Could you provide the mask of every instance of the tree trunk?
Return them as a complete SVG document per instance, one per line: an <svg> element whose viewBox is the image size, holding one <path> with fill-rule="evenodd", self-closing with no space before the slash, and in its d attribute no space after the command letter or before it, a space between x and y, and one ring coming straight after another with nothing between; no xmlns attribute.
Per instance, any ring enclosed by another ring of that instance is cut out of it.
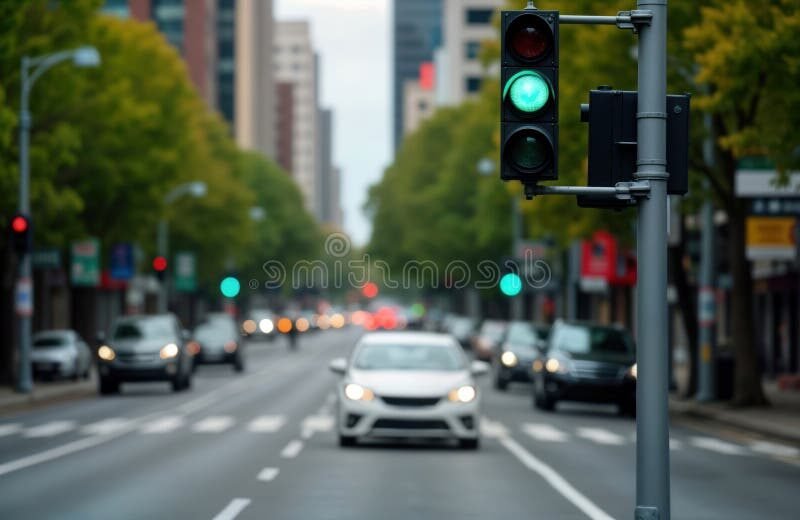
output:
<svg viewBox="0 0 800 520"><path fill-rule="evenodd" d="M769 404L763 392L761 377L761 369L759 365L755 339L751 266L746 257L746 205L744 200L737 198L732 192L727 201L727 211L729 222L729 258L733 285L731 295L731 343L735 360L734 389L732 402L733 406L764 406ZM735 168L727 169L733 179Z"/></svg>
<svg viewBox="0 0 800 520"><path fill-rule="evenodd" d="M687 398L694 395L697 391L698 368L697 364L698 354L698 327L696 294L690 285L682 262L685 255L685 241L681 240L679 244L668 249L670 277L672 282L676 289L684 328L688 340L690 373L688 384L682 397ZM681 217L681 236L686 236L683 227L683 221Z"/></svg>

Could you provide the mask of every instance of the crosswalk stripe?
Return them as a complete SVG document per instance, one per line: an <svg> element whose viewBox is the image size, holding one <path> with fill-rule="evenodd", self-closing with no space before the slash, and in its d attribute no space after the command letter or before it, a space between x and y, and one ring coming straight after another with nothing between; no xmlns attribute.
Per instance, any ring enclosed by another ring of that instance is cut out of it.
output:
<svg viewBox="0 0 800 520"><path fill-rule="evenodd" d="M282 415L269 415L265 416L261 416L254 419L249 423L247 428L250 432L261 433L272 433L280 430L286 421L285 417Z"/></svg>
<svg viewBox="0 0 800 520"><path fill-rule="evenodd" d="M548 442L566 442L568 438L568 434L548 424L536 423L523 423L522 428L523 432L536 440Z"/></svg>
<svg viewBox="0 0 800 520"><path fill-rule="evenodd" d="M67 420L62 420L58 421L54 421L27 429L24 434L25 437L33 438L48 437L68 432L75 429L76 425L75 421Z"/></svg>
<svg viewBox="0 0 800 520"><path fill-rule="evenodd" d="M18 423L8 423L4 424L0 424L0 437L12 435L17 433L22 430L22 424Z"/></svg>
<svg viewBox="0 0 800 520"><path fill-rule="evenodd" d="M579 427L577 430L577 435L581 437L600 444L609 445L621 445L625 443L625 441L623 437L610 431L601 428Z"/></svg>
<svg viewBox="0 0 800 520"><path fill-rule="evenodd" d="M292 440L283 449L280 454L282 458L293 458L297 456L303 448L303 442L299 440Z"/></svg>
<svg viewBox="0 0 800 520"><path fill-rule="evenodd" d="M88 435L105 435L112 434L125 429L132 423L132 420L125 418L116 418L110 418L86 425L81 429L81 433Z"/></svg>
<svg viewBox="0 0 800 520"><path fill-rule="evenodd" d="M309 416L304 419L301 424L301 430L303 433L305 438L309 438L316 432L327 432L332 430L334 425L334 418L330 415L312 415L314 416Z"/></svg>
<svg viewBox="0 0 800 520"><path fill-rule="evenodd" d="M184 420L182 416L167 416L155 420L143 426L140 431L145 434L159 434L171 432L183 426Z"/></svg>
<svg viewBox="0 0 800 520"><path fill-rule="evenodd" d="M749 446L751 450L757 453L781 457L796 457L800 456L800 449L794 447L767 441L754 441Z"/></svg>
<svg viewBox="0 0 800 520"><path fill-rule="evenodd" d="M205 433L220 433L230 428L234 423L234 419L229 416L211 416L200 421L193 425L192 430L196 432Z"/></svg>
<svg viewBox="0 0 800 520"><path fill-rule="evenodd" d="M480 430L483 435L490 438L498 438L508 435L508 430L502 423L492 420L487 417L482 417L480 423Z"/></svg>
<svg viewBox="0 0 800 520"><path fill-rule="evenodd" d="M692 437L690 443L695 447L729 455L745 455L746 453L745 449L738 445L723 441L722 440L710 437Z"/></svg>
<svg viewBox="0 0 800 520"><path fill-rule="evenodd" d="M274 480L278 476L279 472L279 468L271 467L266 467L258 474L257 479L260 481L268 482Z"/></svg>

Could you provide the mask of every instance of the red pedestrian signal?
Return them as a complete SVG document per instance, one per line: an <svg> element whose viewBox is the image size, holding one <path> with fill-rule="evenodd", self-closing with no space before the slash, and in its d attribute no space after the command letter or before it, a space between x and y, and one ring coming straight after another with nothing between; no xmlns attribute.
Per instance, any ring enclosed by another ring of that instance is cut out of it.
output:
<svg viewBox="0 0 800 520"><path fill-rule="evenodd" d="M24 255L30 252L31 248L31 223L29 217L19 214L17 214L12 217L9 227L11 236L11 244L18 255Z"/></svg>
<svg viewBox="0 0 800 520"><path fill-rule="evenodd" d="M167 268L167 259L162 256L158 256L154 258L152 263L153 269L158 272L164 272Z"/></svg>
<svg viewBox="0 0 800 520"><path fill-rule="evenodd" d="M27 231L29 227L28 221L26 217L18 215L12 219L11 224L12 231L15 233L23 233Z"/></svg>

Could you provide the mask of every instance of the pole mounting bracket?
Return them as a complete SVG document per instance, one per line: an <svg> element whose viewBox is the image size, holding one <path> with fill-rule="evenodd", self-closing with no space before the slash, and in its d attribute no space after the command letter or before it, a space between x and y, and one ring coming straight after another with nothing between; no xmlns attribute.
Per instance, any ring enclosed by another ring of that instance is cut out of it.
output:
<svg viewBox="0 0 800 520"><path fill-rule="evenodd" d="M629 11L621 11L617 14L616 21L617 27L621 29L629 29L638 34L639 27L644 26L648 26L651 24L653 16L653 12L649 10L633 10Z"/></svg>

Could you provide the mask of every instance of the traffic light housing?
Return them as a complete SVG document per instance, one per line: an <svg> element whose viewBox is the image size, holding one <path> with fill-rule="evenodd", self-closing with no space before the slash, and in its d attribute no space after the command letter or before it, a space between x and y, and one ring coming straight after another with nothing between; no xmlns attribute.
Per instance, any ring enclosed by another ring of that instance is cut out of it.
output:
<svg viewBox="0 0 800 520"><path fill-rule="evenodd" d="M600 87L590 92L589 103L581 106L581 120L589 124L588 187L612 187L621 182L630 182L634 180L637 157L637 122L636 117L638 96L637 92L614 90L609 87ZM667 171L669 175L667 189L668 195L685 195L688 191L688 164L690 99L689 95L667 95ZM630 201L581 195L577 197L579 207L619 208L631 206Z"/></svg>
<svg viewBox="0 0 800 520"><path fill-rule="evenodd" d="M163 256L156 256L152 262L152 266L157 278L162 282L165 278L168 265L167 259Z"/></svg>
<svg viewBox="0 0 800 520"><path fill-rule="evenodd" d="M32 225L29 217L23 214L17 213L10 219L9 226L11 244L16 253L21 256L29 253L32 248Z"/></svg>
<svg viewBox="0 0 800 520"><path fill-rule="evenodd" d="M501 40L501 180L517 180L527 185L533 185L542 180L556 180L558 176L558 26L559 12L528 9L519 11L506 11L502 13Z"/></svg>

